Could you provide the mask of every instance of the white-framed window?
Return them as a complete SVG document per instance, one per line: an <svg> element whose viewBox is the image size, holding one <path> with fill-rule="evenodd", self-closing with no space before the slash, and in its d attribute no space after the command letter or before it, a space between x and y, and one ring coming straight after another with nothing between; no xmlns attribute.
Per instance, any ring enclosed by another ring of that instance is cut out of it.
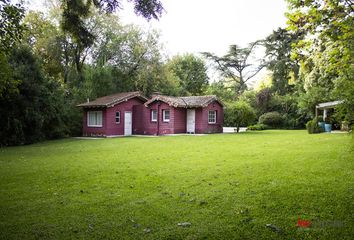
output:
<svg viewBox="0 0 354 240"><path fill-rule="evenodd" d="M90 127L102 127L102 111L88 111L87 114L87 126Z"/></svg>
<svg viewBox="0 0 354 240"><path fill-rule="evenodd" d="M120 122L120 113L118 110L116 113L115 120L116 124L119 124Z"/></svg>
<svg viewBox="0 0 354 240"><path fill-rule="evenodd" d="M208 115L208 123L211 124L215 124L216 122L216 111L214 110L209 110Z"/></svg>
<svg viewBox="0 0 354 240"><path fill-rule="evenodd" d="M157 122L157 110L151 110L151 122Z"/></svg>
<svg viewBox="0 0 354 240"><path fill-rule="evenodd" d="M163 122L169 122L170 120L170 110L163 110Z"/></svg>

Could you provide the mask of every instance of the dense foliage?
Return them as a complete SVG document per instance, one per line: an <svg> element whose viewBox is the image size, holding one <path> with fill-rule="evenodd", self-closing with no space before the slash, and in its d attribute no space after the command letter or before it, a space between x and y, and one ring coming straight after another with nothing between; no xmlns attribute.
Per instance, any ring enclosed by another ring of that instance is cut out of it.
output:
<svg viewBox="0 0 354 240"><path fill-rule="evenodd" d="M261 115L258 120L259 124L263 124L274 128L278 128L282 126L283 119L280 113L275 111L273 112L268 112Z"/></svg>
<svg viewBox="0 0 354 240"><path fill-rule="evenodd" d="M206 65L202 59L195 56L191 54L187 54L182 56L176 56L170 60L169 64L168 62L169 69L176 78L179 83L179 90L178 94L183 95L203 95L208 84L208 78Z"/></svg>
<svg viewBox="0 0 354 240"><path fill-rule="evenodd" d="M264 124L253 124L255 125L251 125L247 127L247 131L257 131L269 129L269 126L268 126Z"/></svg>
<svg viewBox="0 0 354 240"><path fill-rule="evenodd" d="M319 101L340 100L345 101L341 106L345 108L346 114L342 119L337 119L338 121L345 120L349 121L353 124L354 116L354 86L353 82L354 64L354 5L352 1L342 0L330 0L326 1L318 0L307 1L299 0L288 0L290 7L290 11L287 16L288 16L289 31L295 34L306 36L296 42L293 48L293 58L299 62L300 70L299 82L301 82L303 86L300 93L300 98L305 98L308 104L303 104L304 107L310 107Z"/></svg>
<svg viewBox="0 0 354 240"><path fill-rule="evenodd" d="M320 127L318 123L317 119L311 119L313 120L309 120L306 124L306 128L309 134L312 134L324 132L323 128Z"/></svg>
<svg viewBox="0 0 354 240"><path fill-rule="evenodd" d="M225 111L225 118L224 123L225 121L225 126L233 126L237 128L237 132L239 132L240 127L245 126L247 126L253 122L254 122L256 116L253 108L246 102L242 101L238 101L238 102L227 105Z"/></svg>
<svg viewBox="0 0 354 240"><path fill-rule="evenodd" d="M20 46L13 50L9 56L9 61L14 79L19 79L20 81L17 87L17 92L7 96L0 104L0 110L2 131L0 132L1 144L4 145L25 144L49 138L61 137L68 133L65 122L66 119L64 99L64 93L58 85L57 81L47 78L42 70L38 60L32 53L27 46Z"/></svg>

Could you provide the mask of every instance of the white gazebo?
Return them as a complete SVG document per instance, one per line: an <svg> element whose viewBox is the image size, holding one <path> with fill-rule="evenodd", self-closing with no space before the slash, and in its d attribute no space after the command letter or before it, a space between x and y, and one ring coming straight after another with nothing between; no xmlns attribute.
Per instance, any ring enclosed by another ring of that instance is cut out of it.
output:
<svg viewBox="0 0 354 240"><path fill-rule="evenodd" d="M316 106L316 119L318 116L318 110L323 110L323 120L324 122L327 117L328 109L332 109L336 107L338 105L344 102L342 100L338 100L336 101L321 103L317 105Z"/></svg>

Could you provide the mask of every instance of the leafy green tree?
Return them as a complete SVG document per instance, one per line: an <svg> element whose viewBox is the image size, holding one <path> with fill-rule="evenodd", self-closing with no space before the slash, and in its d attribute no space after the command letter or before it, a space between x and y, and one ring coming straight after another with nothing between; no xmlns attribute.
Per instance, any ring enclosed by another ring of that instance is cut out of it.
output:
<svg viewBox="0 0 354 240"><path fill-rule="evenodd" d="M4 54L6 53L0 51L0 100L3 100L10 97L15 94L18 93L18 86L20 82L19 80L14 79L13 72L8 62L8 57Z"/></svg>
<svg viewBox="0 0 354 240"><path fill-rule="evenodd" d="M282 126L283 120L282 116L279 112L275 111L271 112L269 112L262 114L259 118L259 124L264 124L266 125L274 128L278 128Z"/></svg>
<svg viewBox="0 0 354 240"><path fill-rule="evenodd" d="M330 0L326 1L318 0L309 1L299 0L288 0L290 7L290 11L287 15L289 25L289 29L295 33L299 33L307 36L311 36L297 42L294 49L293 57L303 62L309 69L304 75L306 92L310 91L310 88L327 88L327 100L334 99L344 100L343 106L346 108L348 120L354 121L354 100L352 78L354 70L354 60L353 56L354 48L354 16L353 14L354 6L352 1L342 0Z"/></svg>
<svg viewBox="0 0 354 240"><path fill-rule="evenodd" d="M289 29L298 32L316 34L316 33L322 35L319 37L327 37L333 40L343 40L352 37L352 32L347 31L351 29L354 8L354 4L352 1L344 0L310 0L312 1L304 0L287 0L291 11L287 14Z"/></svg>
<svg viewBox="0 0 354 240"><path fill-rule="evenodd" d="M11 69L14 74L14 79L19 79L20 83L18 86L18 93L14 94L0 102L0 116L1 114L0 124L2 127L0 133L0 145L12 145L32 143L47 138L53 138L62 136L67 134L65 122L63 118L63 109L65 109L63 98L64 90L63 92L57 82L46 78L42 70L38 60L31 52L29 48L25 46L19 46L18 48L14 48L10 54L8 59Z"/></svg>
<svg viewBox="0 0 354 240"><path fill-rule="evenodd" d="M252 59L252 55L255 48L259 46L259 42L255 42L250 44L247 48L242 48L236 45L231 45L227 54L221 57L211 53L207 52L201 53L213 63L215 68L226 78L233 82L235 87L235 93L239 95L247 89L247 82L251 79L264 67L264 63L256 63L255 59Z"/></svg>
<svg viewBox="0 0 354 240"><path fill-rule="evenodd" d="M64 31L70 33L77 44L79 49L84 49L91 46L94 43L95 37L94 35L87 26L87 22L86 21L90 16L94 8L98 9L107 13L111 13L121 8L121 0L96 0L92 1L76 0L62 0L62 10L63 8L62 16L61 25ZM158 0L132 0L136 14L140 15L149 20L153 18L158 20L163 11L162 3Z"/></svg>
<svg viewBox="0 0 354 240"><path fill-rule="evenodd" d="M61 82L66 82L65 75L64 77L65 69L68 67L69 63L65 63L65 58L71 57L64 54L69 50L67 48L69 44L68 44L67 40L59 28L55 25L51 19L45 17L43 12L39 12L31 11L26 14L24 21L24 25L27 27L28 31L26 31L23 38L32 48L35 55L39 56L41 63L45 72L50 76L56 79Z"/></svg>
<svg viewBox="0 0 354 240"><path fill-rule="evenodd" d="M24 35L24 39L28 44L32 46L35 54L40 57L41 62L47 74L65 84L82 84L84 75L83 70L86 58L87 58L90 52L90 48L82 48L67 34L62 31L56 23L60 20L56 18L56 14L54 18L50 17L46 17L44 13L31 11L26 16L23 23L27 26L28 30ZM96 25L96 20L93 16L90 20L90 25Z"/></svg>
<svg viewBox="0 0 354 240"><path fill-rule="evenodd" d="M227 105L225 111L225 119L224 121L226 126L229 126L236 127L238 133L241 126L247 126L251 124L255 121L256 115L254 110L247 102L241 101L237 101L239 102L232 103Z"/></svg>
<svg viewBox="0 0 354 240"><path fill-rule="evenodd" d="M11 4L9 0L0 0L0 50L6 52L10 51L15 44L21 40L23 33L25 29L21 22L24 16L25 11L23 7L20 3L18 4Z"/></svg>
<svg viewBox="0 0 354 240"><path fill-rule="evenodd" d="M256 104L259 114L262 114L268 111L270 111L270 108L272 96L273 94L271 89L269 88L264 88L257 92L255 97L256 99Z"/></svg>
<svg viewBox="0 0 354 240"><path fill-rule="evenodd" d="M299 67L298 63L291 58L292 48L292 44L294 44L299 37L295 34L291 34L290 32L285 29L279 28L267 37L264 41L264 45L266 49L266 58L267 56L266 64L267 68L272 71L272 87L273 91L282 95L286 94L291 90L289 86L289 82L291 78L291 74L297 76Z"/></svg>
<svg viewBox="0 0 354 240"><path fill-rule="evenodd" d="M208 84L208 77L207 72L206 74L207 69L203 60L197 57L192 54L185 54L185 55L173 57L168 63L169 68L172 72L178 79L180 87L180 95L200 95L204 93L206 88Z"/></svg>
<svg viewBox="0 0 354 240"><path fill-rule="evenodd" d="M224 102L231 102L236 100L237 98L237 97L234 91L228 87L226 87L224 81L220 80L221 81L215 81L210 83L207 88L206 93L207 94L211 95L215 95Z"/></svg>
<svg viewBox="0 0 354 240"><path fill-rule="evenodd" d="M21 22L24 16L25 10L21 4L12 4L7 0L0 0L0 100L8 98L14 94L18 92L18 88L19 80L14 78L12 70L8 63L8 55L12 48L13 48L21 41L23 33L25 29Z"/></svg>
<svg viewBox="0 0 354 240"><path fill-rule="evenodd" d="M111 77L114 87L109 90L113 92L122 91L129 91L138 90L143 92L148 95L155 91L166 92L171 92L171 88L177 88L177 79L173 78L167 71L161 52L162 46L159 42L159 33L155 31L146 32L134 25L122 26L119 21L107 15L101 22L98 41L92 48L92 55L94 60L94 64L96 69L103 67L108 69L112 72Z"/></svg>

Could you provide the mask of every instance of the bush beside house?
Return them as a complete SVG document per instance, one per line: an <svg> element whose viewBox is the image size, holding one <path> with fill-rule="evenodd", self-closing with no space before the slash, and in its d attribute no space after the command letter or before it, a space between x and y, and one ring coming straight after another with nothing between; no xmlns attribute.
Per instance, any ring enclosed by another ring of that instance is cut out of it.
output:
<svg viewBox="0 0 354 240"><path fill-rule="evenodd" d="M279 128L282 126L283 120L283 119L280 113L275 111L273 112L269 112L265 113L259 117L259 119L258 123L260 124L264 124L272 128Z"/></svg>

